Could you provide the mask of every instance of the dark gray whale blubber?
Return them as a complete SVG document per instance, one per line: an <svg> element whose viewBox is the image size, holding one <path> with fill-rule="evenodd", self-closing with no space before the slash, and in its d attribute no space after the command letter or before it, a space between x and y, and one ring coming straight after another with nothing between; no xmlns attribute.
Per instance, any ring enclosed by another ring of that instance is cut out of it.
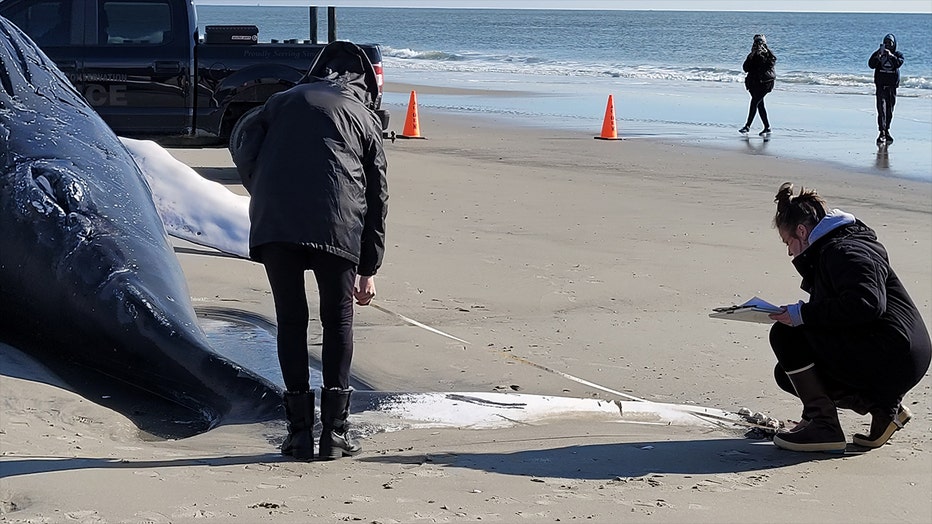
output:
<svg viewBox="0 0 932 524"><path fill-rule="evenodd" d="M184 276L153 203L148 185L126 148L39 48L13 24L0 16L0 308L0 338L39 359L64 358L196 411L211 427L221 423L270 420L281 417L281 390L270 382L214 352L197 323Z"/></svg>

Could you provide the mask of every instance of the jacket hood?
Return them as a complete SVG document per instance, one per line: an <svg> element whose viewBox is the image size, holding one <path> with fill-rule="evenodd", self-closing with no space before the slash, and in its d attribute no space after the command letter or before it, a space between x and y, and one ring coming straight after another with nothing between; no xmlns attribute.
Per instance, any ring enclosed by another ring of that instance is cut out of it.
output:
<svg viewBox="0 0 932 524"><path fill-rule="evenodd" d="M378 79L370 60L364 51L357 45L348 41L333 41L323 48L300 83L309 83L315 78L328 80L345 86L351 89L365 106L373 110L377 108L381 95L379 91Z"/></svg>
<svg viewBox="0 0 932 524"><path fill-rule="evenodd" d="M884 45L892 51L896 51L896 37L892 34L886 34L883 40Z"/></svg>
<svg viewBox="0 0 932 524"><path fill-rule="evenodd" d="M833 209L827 213L813 229L810 233L808 240L811 245L830 232L840 227L852 224L856 222L855 216L837 209Z"/></svg>

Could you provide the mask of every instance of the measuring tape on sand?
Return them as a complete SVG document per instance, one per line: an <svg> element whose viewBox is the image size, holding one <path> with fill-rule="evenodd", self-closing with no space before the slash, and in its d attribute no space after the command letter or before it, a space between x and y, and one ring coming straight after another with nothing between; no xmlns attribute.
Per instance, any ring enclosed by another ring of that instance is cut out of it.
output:
<svg viewBox="0 0 932 524"><path fill-rule="evenodd" d="M531 361L503 350L498 350L502 355L522 363L565 378L575 382L635 401L645 402L649 401L603 386L548 367ZM382 312L396 317L411 325L418 327L464 344L470 345L470 342L454 336L405 316L373 302L369 302L370 306Z"/></svg>
<svg viewBox="0 0 932 524"><path fill-rule="evenodd" d="M655 404L651 401L618 391L572 375L534 362L504 350L497 350L500 354L513 360L587 386L633 401ZM727 423L760 429L770 432L777 432L776 428L753 422L744 417L738 420L707 413L701 413L688 410L679 410L685 413L691 414L704 421L720 425ZM469 346L470 342L417 321L371 301L368 305L375 309L400 319L409 324Z"/></svg>

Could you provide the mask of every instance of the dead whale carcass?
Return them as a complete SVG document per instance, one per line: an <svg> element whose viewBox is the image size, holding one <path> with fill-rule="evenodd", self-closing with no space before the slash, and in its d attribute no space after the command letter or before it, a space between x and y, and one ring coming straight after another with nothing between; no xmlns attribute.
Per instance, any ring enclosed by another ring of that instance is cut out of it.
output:
<svg viewBox="0 0 932 524"><path fill-rule="evenodd" d="M280 390L271 383L213 352L197 324L182 271L154 206L148 185L125 147L41 50L13 24L0 16L0 300L0 337L39 357L65 353L71 359L200 412L213 423L238 420L266 420L280 416Z"/></svg>

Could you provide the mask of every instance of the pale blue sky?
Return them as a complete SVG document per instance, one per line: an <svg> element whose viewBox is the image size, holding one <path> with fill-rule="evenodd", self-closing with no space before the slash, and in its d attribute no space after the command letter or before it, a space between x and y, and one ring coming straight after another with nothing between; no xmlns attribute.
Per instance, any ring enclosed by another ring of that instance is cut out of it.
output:
<svg viewBox="0 0 932 524"><path fill-rule="evenodd" d="M746 0L380 0L195 0L196 5L265 5L361 7L401 7L524 8L551 9L557 8L590 9L682 10L743 11L847 12L932 13L932 0L772 0L764 2L753 2Z"/></svg>

